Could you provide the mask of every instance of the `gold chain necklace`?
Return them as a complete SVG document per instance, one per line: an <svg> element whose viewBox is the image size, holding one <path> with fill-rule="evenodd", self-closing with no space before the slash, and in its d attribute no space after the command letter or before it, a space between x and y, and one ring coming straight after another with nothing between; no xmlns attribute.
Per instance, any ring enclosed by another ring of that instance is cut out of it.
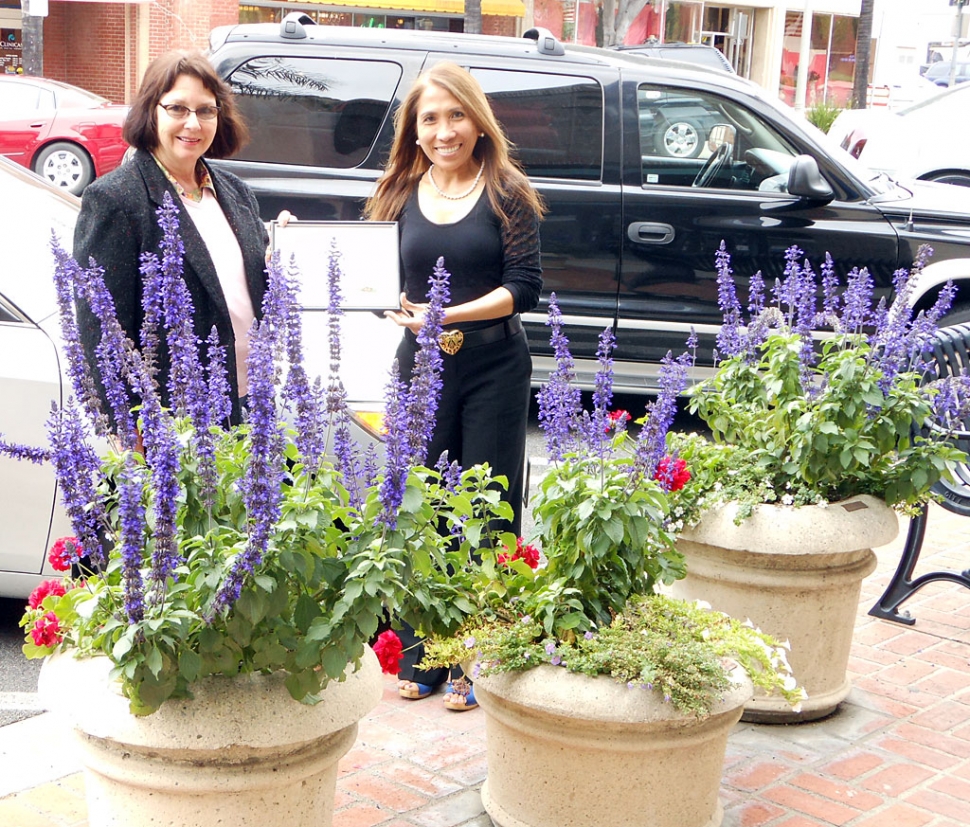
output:
<svg viewBox="0 0 970 827"><path fill-rule="evenodd" d="M449 200L461 200L471 195L477 187L483 174L484 168L484 161L483 161L473 183L469 189L460 194L454 195L446 193L439 188L434 179L433 175L434 163L429 167L428 172L429 181L439 196Z"/></svg>

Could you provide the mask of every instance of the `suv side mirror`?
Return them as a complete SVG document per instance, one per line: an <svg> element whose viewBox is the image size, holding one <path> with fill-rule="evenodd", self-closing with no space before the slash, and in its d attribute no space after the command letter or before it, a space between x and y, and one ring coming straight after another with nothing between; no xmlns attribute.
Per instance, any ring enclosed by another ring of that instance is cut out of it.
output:
<svg viewBox="0 0 970 827"><path fill-rule="evenodd" d="M806 155L800 155L795 158L789 171L787 193L808 200L826 203L833 199L834 193L831 187L821 175L816 161L813 157Z"/></svg>

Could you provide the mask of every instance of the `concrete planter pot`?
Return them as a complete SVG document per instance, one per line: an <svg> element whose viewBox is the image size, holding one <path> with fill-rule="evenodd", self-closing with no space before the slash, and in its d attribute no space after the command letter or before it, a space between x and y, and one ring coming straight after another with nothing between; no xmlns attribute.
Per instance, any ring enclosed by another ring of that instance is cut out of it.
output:
<svg viewBox="0 0 970 827"><path fill-rule="evenodd" d="M498 827L644 827L719 827L724 813L718 796L728 735L753 690L742 670L735 670L735 685L706 718L681 714L655 692L630 688L606 676L593 678L545 664L528 671L477 677L475 694L486 716L488 777L481 791L485 809Z"/></svg>
<svg viewBox="0 0 970 827"><path fill-rule="evenodd" d="M850 691L847 666L863 579L877 567L873 548L893 541L899 530L895 512L878 499L864 495L822 507L761 505L740 526L733 523L737 509L732 504L705 514L697 525L683 531L676 544L687 562L687 578L672 585L671 592L681 598L707 601L715 608L740 619L747 619L778 639L791 641L790 661L795 676L809 696L797 713L780 697L757 695L746 708L743 720L765 723L792 723L817 719L832 713Z"/></svg>
<svg viewBox="0 0 970 827"><path fill-rule="evenodd" d="M360 669L341 683L331 682L316 706L305 706L290 698L280 674L206 678L193 686L195 700L168 701L155 713L146 717L132 716L117 684L108 678L111 663L105 656L78 660L68 653L48 657L41 671L40 692L46 703L72 729L84 768L89 827L137 827L160 826L209 827L219 824L247 827L284 824L288 827L323 827L332 821L338 760L350 749L356 738L358 721L378 703L384 686L376 657L369 649Z"/></svg>

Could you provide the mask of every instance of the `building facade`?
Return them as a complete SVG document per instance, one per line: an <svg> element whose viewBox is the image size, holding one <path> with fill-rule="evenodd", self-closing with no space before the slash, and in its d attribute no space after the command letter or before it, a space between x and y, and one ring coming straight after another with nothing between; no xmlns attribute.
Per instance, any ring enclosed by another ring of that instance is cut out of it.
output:
<svg viewBox="0 0 970 827"><path fill-rule="evenodd" d="M301 11L323 25L458 31L464 28L464 0L304 0L295 3L276 0L23 0L46 6L43 28L44 73L121 102L130 101L148 61L170 48L205 48L212 28L239 22L277 22L290 11ZM614 0L621 15L631 9L635 14L622 40L628 45L652 39L712 44L726 55L737 72L799 107L825 102L841 107L851 95L860 0ZM946 37L953 16L947 0L926 0L918 15L899 0L877 0L873 24L871 75L877 84L895 83L898 76L915 73L927 59L928 44ZM485 34L517 36L531 26L544 26L564 41L595 45L603 0L481 0L482 29ZM17 71L21 61L22 0L0 0L0 59L3 71ZM799 78L802 61L807 66Z"/></svg>

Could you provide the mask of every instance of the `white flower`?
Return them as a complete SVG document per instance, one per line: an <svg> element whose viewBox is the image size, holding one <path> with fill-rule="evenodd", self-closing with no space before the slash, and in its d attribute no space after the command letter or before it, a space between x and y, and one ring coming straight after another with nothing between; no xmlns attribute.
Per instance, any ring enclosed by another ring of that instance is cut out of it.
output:
<svg viewBox="0 0 970 827"><path fill-rule="evenodd" d="M788 506L792 505L794 502L794 497L790 494L785 494L781 499L782 504Z"/></svg>
<svg viewBox="0 0 970 827"><path fill-rule="evenodd" d="M796 680L793 675L789 675L785 677L783 684L783 689L790 691L796 688L797 684Z"/></svg>

